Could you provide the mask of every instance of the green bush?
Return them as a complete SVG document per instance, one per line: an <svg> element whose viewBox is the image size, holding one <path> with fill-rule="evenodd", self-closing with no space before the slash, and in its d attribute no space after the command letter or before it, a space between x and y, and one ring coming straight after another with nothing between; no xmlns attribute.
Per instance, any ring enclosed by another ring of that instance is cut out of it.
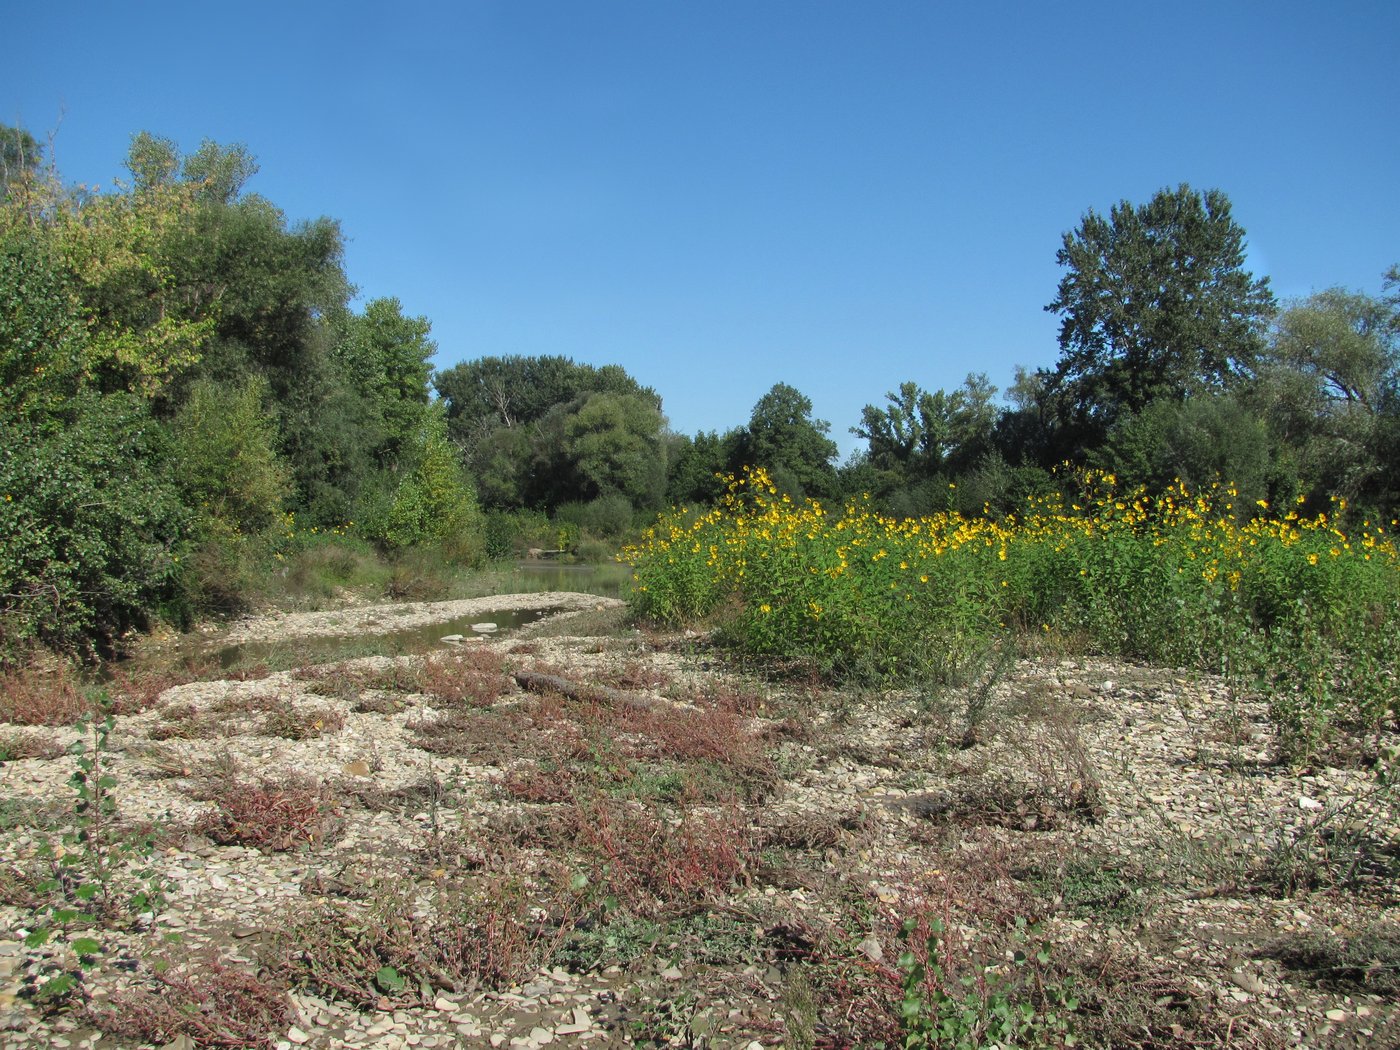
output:
<svg viewBox="0 0 1400 1050"><path fill-rule="evenodd" d="M168 458L164 434L137 397L121 394L101 396L85 392L69 404L65 420L37 422L23 419L0 425L0 638L0 653L10 656L35 641L59 649L88 653L110 649L126 630L146 624L154 611L171 598L190 519L166 466Z"/></svg>
<svg viewBox="0 0 1400 1050"><path fill-rule="evenodd" d="M631 530L636 514L634 507L627 497L619 493L612 493L587 502L566 503L557 508L554 516L558 522L574 524L580 532L603 538L619 538Z"/></svg>

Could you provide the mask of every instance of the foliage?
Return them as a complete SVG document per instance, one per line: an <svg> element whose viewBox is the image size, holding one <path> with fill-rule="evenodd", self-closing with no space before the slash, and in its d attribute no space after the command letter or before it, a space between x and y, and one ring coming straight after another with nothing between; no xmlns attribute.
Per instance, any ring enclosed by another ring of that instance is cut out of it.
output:
<svg viewBox="0 0 1400 1050"><path fill-rule="evenodd" d="M1191 393L1227 389L1249 373L1264 345L1263 329L1275 306L1266 278L1256 280L1244 267L1244 230L1233 221L1229 199L1219 190L1199 192L1184 184L1173 190L1160 190L1146 206L1123 201L1113 207L1107 219L1089 210L1075 230L1065 234L1056 261L1067 269L1047 310L1061 315L1059 365L1047 378L1047 392L1059 401L1062 417L1092 440L1125 412L1138 412L1157 399L1179 400Z"/></svg>
<svg viewBox="0 0 1400 1050"><path fill-rule="evenodd" d="M67 782L77 795L72 810L72 829L62 835L61 847L41 841L41 854L51 862L53 874L35 888L50 900L24 942L32 950L48 943L56 933L97 924L100 917L153 915L164 899L163 883L146 861L155 849L150 836L124 837L115 827L117 804L113 792L117 782L109 771L110 736L115 726L115 718L106 710L99 721L86 716L78 722L79 737L70 750L77 766ZM91 933L69 938L68 945L84 969L93 966L103 946ZM76 976L65 972L43 986L44 996L58 998L74 987Z"/></svg>
<svg viewBox="0 0 1400 1050"><path fill-rule="evenodd" d="M658 408L643 396L597 392L585 396L564 423L565 447L584 486L585 495L591 499L620 493L638 507L654 508L659 506L666 482L666 467L661 436L664 421Z"/></svg>
<svg viewBox="0 0 1400 1050"><path fill-rule="evenodd" d="M429 361L437 349L430 337L431 325L425 317L405 317L398 299L382 298L369 302L361 315L346 314L341 321L343 330L332 354L339 371L374 413L374 421L385 436L376 453L382 463L392 463L420 424L427 404L431 368Z"/></svg>
<svg viewBox="0 0 1400 1050"><path fill-rule="evenodd" d="M1274 445L1265 422L1238 397L1226 394L1204 394L1181 401L1162 399L1154 401L1138 412L1124 415L1110 428L1103 446L1089 454L1089 464L1118 476L1125 485L1162 493L1179 480L1193 490L1203 490L1221 478L1231 479L1240 496L1237 513L1252 514L1258 500L1293 496L1293 486L1275 473Z"/></svg>
<svg viewBox="0 0 1400 1050"><path fill-rule="evenodd" d="M470 471L478 479L483 500L488 507L541 509L573 501L586 501L614 491L623 493L638 506L657 507L665 486L666 450L660 398L616 365L596 367L558 356L530 357L483 357L437 373L433 382L445 404L450 437L462 447Z"/></svg>
<svg viewBox="0 0 1400 1050"><path fill-rule="evenodd" d="M86 335L72 281L52 240L15 207L0 210L0 400L9 415L36 418L57 411L76 393L84 367Z"/></svg>
<svg viewBox="0 0 1400 1050"><path fill-rule="evenodd" d="M454 561L469 565L480 561L484 553L483 523L473 487L448 439L444 420L439 413L426 413L412 449L413 465L401 478L382 521L367 525L371 535L396 549L434 542Z"/></svg>
<svg viewBox="0 0 1400 1050"><path fill-rule="evenodd" d="M0 123L0 191L7 191L13 186L33 178L43 160L43 150L31 133L24 129Z"/></svg>
<svg viewBox="0 0 1400 1050"><path fill-rule="evenodd" d="M906 947L897 961L902 975L903 998L900 1004L901 1047L910 1050L941 1048L972 1050L986 1046L1025 1047L1068 1047L1076 1044L1068 1019L1079 1003L1067 985L1046 979L1042 970L1051 962L1047 948L1031 940L1039 931L1020 916L1015 921L1010 973L995 965L984 965L958 979L958 987L950 992L942 958L945 928L942 919L930 919L925 933L914 918L904 921L898 936Z"/></svg>
<svg viewBox="0 0 1400 1050"><path fill-rule="evenodd" d="M4 613L0 642L10 653L33 640L61 649L110 648L126 629L139 625L171 594L189 516L165 470L167 459L164 436L139 400L128 394L99 395L83 393L70 402L60 430L50 433L46 423L23 419L0 424L0 597Z"/></svg>
<svg viewBox="0 0 1400 1050"><path fill-rule="evenodd" d="M1374 506L1393 505L1400 491L1390 444L1400 415L1400 311L1382 299L1333 287L1291 305L1279 316L1249 400L1274 433L1284 467L1300 487L1316 496L1337 495Z"/></svg>
<svg viewBox="0 0 1400 1050"><path fill-rule="evenodd" d="M103 392L125 390L149 398L158 397L199 361L216 324L213 315L192 314L185 306L189 292L165 250L170 241L182 239L197 218L193 190L183 186L163 186L141 193L99 194L78 202L62 201L53 211L51 230L59 251L70 271L88 336L84 361L84 380Z"/></svg>
<svg viewBox="0 0 1400 1050"><path fill-rule="evenodd" d="M827 435L830 428L826 421L812 418L812 401L786 383L777 383L755 404L747 427L739 436L730 469L737 470L742 467L761 467L791 495L825 497L835 491L835 472L831 463L837 452L837 446Z"/></svg>
<svg viewBox="0 0 1400 1050"><path fill-rule="evenodd" d="M1090 472L1075 476L1076 497L1042 496L1003 521L968 519L954 510L918 519L884 518L858 499L837 510L780 495L765 473L756 471L733 481L723 504L704 515L672 513L623 553L634 566L633 608L645 617L673 624L726 609L725 634L746 651L812 660L827 669L923 670L950 676L1006 629L1019 629L1084 637L1099 651L1127 658L1217 670L1229 664L1271 680L1284 753L1299 758L1323 746L1339 723L1374 728L1393 716L1386 666L1397 651L1400 555L1386 528L1366 518L1346 531L1344 503L1305 519L1295 506L1279 517L1244 520L1238 490L1218 483L1195 495L1180 483L1154 499L1143 489L1123 492L1112 475Z"/></svg>
<svg viewBox="0 0 1400 1050"><path fill-rule="evenodd" d="M280 515L281 505L290 493L288 471L275 452L276 433L263 407L267 394L266 383L258 376L236 383L222 383L204 379L195 384L174 420L173 437L180 464L179 482L189 504L198 509L201 515L235 531L258 532L268 527Z"/></svg>
<svg viewBox="0 0 1400 1050"><path fill-rule="evenodd" d="M898 393L887 393L888 408L866 405L862 412L861 424L851 432L867 440L869 461L877 470L891 472L899 482L908 483L936 476L945 470L957 472L969 468L990 446L996 415L992 402L997 391L984 374L969 374L962 387L949 394L941 390L930 394L911 382L901 383Z"/></svg>

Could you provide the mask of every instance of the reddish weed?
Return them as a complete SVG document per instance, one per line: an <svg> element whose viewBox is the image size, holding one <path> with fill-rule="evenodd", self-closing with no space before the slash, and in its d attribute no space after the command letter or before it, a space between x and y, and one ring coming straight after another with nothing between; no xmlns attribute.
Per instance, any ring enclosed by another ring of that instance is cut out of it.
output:
<svg viewBox="0 0 1400 1050"><path fill-rule="evenodd" d="M401 1002L418 1001L432 985L463 991L477 987L502 988L533 974L550 959L574 926L576 901L562 895L550 909L537 909L519 881L494 875L471 887L443 889L427 908L407 896L401 884L378 884L367 909L342 902L329 902L304 916L280 939L275 966L293 980L307 984L332 997L372 1009L386 996Z"/></svg>
<svg viewBox="0 0 1400 1050"><path fill-rule="evenodd" d="M68 664L55 662L52 666L28 665L0 672L0 722L33 726L70 726L81 717L94 712L96 705L80 686L75 672Z"/></svg>
<svg viewBox="0 0 1400 1050"><path fill-rule="evenodd" d="M311 845L328 838L338 811L325 789L307 782L289 780L282 782L241 783L228 780L217 786L212 799L215 808L198 822L197 829L221 845L235 844L252 846L265 851L286 851L301 845Z"/></svg>
<svg viewBox="0 0 1400 1050"><path fill-rule="evenodd" d="M741 812L735 807L713 813L688 812L673 827L656 809L610 803L598 798L578 805L574 813L576 840L597 862L595 882L607 886L614 897L638 913L649 914L680 902L691 904L729 889L746 871L754 853L751 837Z"/></svg>
<svg viewBox="0 0 1400 1050"><path fill-rule="evenodd" d="M195 968L186 966L166 969L153 975L151 985L123 989L113 996L108 1007L90 1007L87 1013L95 1025L108 1035L153 1044L172 1042L183 1033L197 1046L235 1048L269 1048L291 1022L292 1014L285 988L247 971L231 967L211 954Z"/></svg>

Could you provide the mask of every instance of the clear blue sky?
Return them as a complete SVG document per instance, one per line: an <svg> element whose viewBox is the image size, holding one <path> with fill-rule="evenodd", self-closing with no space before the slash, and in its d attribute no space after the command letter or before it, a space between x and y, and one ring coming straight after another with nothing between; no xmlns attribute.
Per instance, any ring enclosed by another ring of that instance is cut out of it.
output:
<svg viewBox="0 0 1400 1050"><path fill-rule="evenodd" d="M459 3L84 3L16 4L6 13L0 120L55 134L55 158L67 182L111 183L134 133L145 128L193 151L203 138L247 144L263 168L250 185L298 220L328 214L343 225L348 273L364 298L392 295L433 322L439 367L490 354L564 354L593 364L618 363L660 392L675 430L723 429L746 421L753 403L778 380L804 391L846 452L861 408L906 379L936 390L980 370L1004 388L1016 363L1049 367L1057 359L1056 319L1042 310L1055 293L1059 239L1082 215L1183 182L1225 190L1249 236L1251 265L1283 298L1338 284L1377 292L1383 270L1400 260L1399 3L956 3L867 0L465 0Z"/></svg>

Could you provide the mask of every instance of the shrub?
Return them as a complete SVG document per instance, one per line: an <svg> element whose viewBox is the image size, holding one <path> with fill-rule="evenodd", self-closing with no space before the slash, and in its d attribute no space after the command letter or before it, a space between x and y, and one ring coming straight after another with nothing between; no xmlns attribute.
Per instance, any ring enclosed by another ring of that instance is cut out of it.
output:
<svg viewBox="0 0 1400 1050"><path fill-rule="evenodd" d="M161 430L138 399L124 394L101 396L85 393L71 401L64 420L33 421L21 418L0 424L0 627L0 659L14 659L25 646L37 643L82 654L112 649L125 630L145 624L156 609L171 596L189 518L167 473L167 451Z"/></svg>

